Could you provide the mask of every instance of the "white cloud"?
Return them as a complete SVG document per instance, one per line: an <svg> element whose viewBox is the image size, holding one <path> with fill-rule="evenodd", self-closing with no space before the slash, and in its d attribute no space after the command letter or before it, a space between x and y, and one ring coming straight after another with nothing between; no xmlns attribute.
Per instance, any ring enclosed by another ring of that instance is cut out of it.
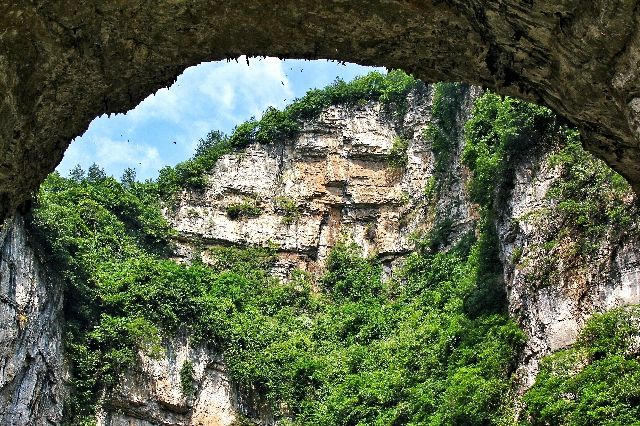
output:
<svg viewBox="0 0 640 426"><path fill-rule="evenodd" d="M216 107L215 114L231 114L235 122L249 117L234 117L234 112L241 108L243 114L258 116L269 106L283 107L286 103L285 99L291 100L293 96L293 90L284 70L283 62L276 58L250 60L250 66L240 66L232 62L218 65L214 72L209 73L202 81L198 87L201 92L209 96L211 101ZM242 57L238 60L241 65L246 60Z"/></svg>
<svg viewBox="0 0 640 426"><path fill-rule="evenodd" d="M86 164L91 164L95 159L91 154L91 148L87 146L88 141L84 141L76 140L69 146L65 152L63 160L57 168L57 170L64 174L79 164L86 168Z"/></svg>
<svg viewBox="0 0 640 426"><path fill-rule="evenodd" d="M163 166L163 162L156 147L147 145L135 144L131 142L115 140L103 137L96 140L96 157L95 162L107 170L122 170L128 167L134 168L141 174L145 176L154 173Z"/></svg>
<svg viewBox="0 0 640 426"><path fill-rule="evenodd" d="M282 62L276 58L250 60L250 66L246 66L244 57L240 57L238 62L208 63L187 69L170 88L161 89L141 102L136 108L126 114L137 125L154 118L172 122L188 129L196 116L209 115L213 122L219 122L226 128L253 115L258 116L270 105L281 107L286 104L285 99L293 99L293 93L291 85L285 74Z"/></svg>

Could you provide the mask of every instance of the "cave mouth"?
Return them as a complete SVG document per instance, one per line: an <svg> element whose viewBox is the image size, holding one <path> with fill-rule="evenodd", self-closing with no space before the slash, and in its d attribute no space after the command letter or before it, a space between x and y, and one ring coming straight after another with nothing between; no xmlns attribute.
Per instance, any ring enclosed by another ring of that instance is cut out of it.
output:
<svg viewBox="0 0 640 426"><path fill-rule="evenodd" d="M339 79L346 82L373 71L386 72L383 68L367 67L351 63L323 60L284 60L272 57L249 58L242 56L233 60L205 62L187 69L168 87L159 90L125 113L98 116L92 121L85 133L73 140L56 170L63 175L86 170L96 164L108 175L116 177L133 171L138 180L155 179L162 167L176 165L192 156L198 144L209 132L217 131L230 135L237 126L253 117L260 118L268 108L282 109L296 99L304 96L307 91L325 87Z"/></svg>

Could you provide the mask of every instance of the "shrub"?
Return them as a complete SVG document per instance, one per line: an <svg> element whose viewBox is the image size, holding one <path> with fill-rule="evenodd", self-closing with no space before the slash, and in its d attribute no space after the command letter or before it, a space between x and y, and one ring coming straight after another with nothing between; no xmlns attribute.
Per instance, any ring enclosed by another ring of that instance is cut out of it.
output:
<svg viewBox="0 0 640 426"><path fill-rule="evenodd" d="M300 209L296 202L291 198L283 196L277 196L274 200L276 211L283 215L283 223L290 224L297 220L300 214Z"/></svg>
<svg viewBox="0 0 640 426"><path fill-rule="evenodd" d="M618 308L604 314L594 315L585 325L577 341L572 348L559 351L543 359L534 386L524 395L526 423L532 425L556 424L561 425L582 425L605 424L628 425L636 424L640 415L640 363L637 356L637 337L640 333L640 307Z"/></svg>
<svg viewBox="0 0 640 426"><path fill-rule="evenodd" d="M557 131L555 115L547 108L531 104L508 97L503 97L488 91L474 102L472 115L465 125L465 145L462 157L463 163L469 167L472 172L469 188L471 198L482 206L488 207L492 204L496 191L511 172L514 164L525 155L527 151L537 144L541 144L555 136Z"/></svg>
<svg viewBox="0 0 640 426"><path fill-rule="evenodd" d="M255 217L260 216L262 212L262 208L258 205L258 201L254 199L246 199L239 203L231 203L226 206L226 213L229 218L233 220L248 217Z"/></svg>
<svg viewBox="0 0 640 426"><path fill-rule="evenodd" d="M399 168L405 168L408 163L408 156L407 152L409 143L409 141L405 138L399 136L394 138L391 149L387 155L387 163L390 167Z"/></svg>
<svg viewBox="0 0 640 426"><path fill-rule="evenodd" d="M445 173L450 168L450 164L458 138L458 122L457 122L463 96L467 89L467 86L459 83L437 83L433 85L432 115L433 120L423 131L423 138L431 142L431 148L435 157L435 170L437 175L441 178L446 177Z"/></svg>
<svg viewBox="0 0 640 426"><path fill-rule="evenodd" d="M354 244L340 243L329 253L326 272L318 281L326 293L314 291L310 277L298 273L290 282L280 282L268 274L277 257L274 248L215 247L206 249L210 267L197 261L190 265L175 264L136 236L139 229L149 229L160 237L168 235L161 219L159 203L144 202L154 185L134 183L129 189L109 178L96 182L76 182L53 174L40 191L32 224L61 260L56 263L69 285L65 309L72 392L65 417L73 425L93 417L101 395L136 363L138 351L158 352L158 336L186 331L195 344L202 342L224 353L233 382L252 388L267 398L277 417L289 416L294 424L336 424L347 418L353 424L397 423L480 424L495 423L500 417L499 407L510 386L511 365L522 339L517 327L502 315L481 313L473 318L464 312L464 300L474 288L481 258L477 243L473 248L411 255L393 283L381 280L381 266L376 260L365 258ZM194 393L193 366L186 362L179 371L183 393L187 396ZM482 386L461 386L472 381Z"/></svg>
<svg viewBox="0 0 640 426"><path fill-rule="evenodd" d="M194 379L195 373L193 363L187 359L183 364L179 372L181 389L184 396L188 398L192 397L194 394L196 389L194 384L195 378Z"/></svg>

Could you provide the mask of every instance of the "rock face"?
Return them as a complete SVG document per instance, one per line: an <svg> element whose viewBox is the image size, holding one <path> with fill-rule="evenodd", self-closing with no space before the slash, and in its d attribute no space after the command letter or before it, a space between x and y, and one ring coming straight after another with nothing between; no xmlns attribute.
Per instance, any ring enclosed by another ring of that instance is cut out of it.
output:
<svg viewBox="0 0 640 426"><path fill-rule="evenodd" d="M62 404L65 393L64 384L65 372L61 338L63 329L62 306L63 285L52 278L41 259L33 249L22 217L17 216L6 221L0 233L0 424L15 426L47 425L58 424L62 417Z"/></svg>
<svg viewBox="0 0 640 426"><path fill-rule="evenodd" d="M98 416L98 426L140 426L163 425L224 426L237 425L244 416L248 416L263 424L273 424L267 409L260 410L260 401L256 398L250 398L245 391L239 389L231 383L223 359L212 351L202 346L193 347L186 337L168 340L165 345L165 356L155 359L142 354L138 371L133 371L107 396L108 402ZM182 376L187 377L192 389L184 389ZM191 369L190 375L184 373L184 368Z"/></svg>
<svg viewBox="0 0 640 426"><path fill-rule="evenodd" d="M242 54L303 58L324 58L406 69L425 81L459 80L494 88L499 91L546 104L582 129L589 149L630 180L636 189L640 188L640 35L637 17L638 1L632 0L583 2L578 0L554 1L528 1L504 0L489 2L462 0L446 2L386 1L283 1L268 5L256 0L213 2L172 1L153 4L140 0L117 3L105 0L52 2L39 0L4 2L0 5L0 102L0 219L21 204L58 162L71 139L84 131L91 119L103 113L122 112L133 107L146 96L173 81L185 68L204 61L238 57Z"/></svg>
<svg viewBox="0 0 640 426"><path fill-rule="evenodd" d="M329 250L340 238L356 241L368 255L376 255L390 262L413 249L412 237L431 228L435 211L426 193L433 184L433 154L424 141L423 131L430 118L430 92L413 94L410 111L399 121L379 103L370 103L354 109L331 107L316 120L306 123L299 137L281 143L251 146L244 151L221 157L208 177L209 184L205 190L184 193L172 215L173 226L179 231L183 258L192 256L193 244L242 244L275 245L281 253L279 267L284 273L294 267L312 271L321 269ZM394 145L402 148L395 154L407 167L390 165ZM460 221L469 216L464 203L458 212L452 212ZM256 212L234 214L232 209L250 205Z"/></svg>
<svg viewBox="0 0 640 426"><path fill-rule="evenodd" d="M588 260L567 253L575 241L548 233L555 228L541 213L555 208L554 203L545 197L551 186L562 178L557 167L551 167L547 161L552 152L547 151L519 165L515 174L514 187L497 224L507 287L510 313L512 317L517 318L528 339L521 361L520 369L521 389L526 389L534 383L540 358L549 353L572 345L585 322L592 314L621 306L640 303L640 238L637 232L620 233L610 232L603 238L594 242L598 248ZM636 198L629 193L626 203L630 209ZM558 242L552 250L545 250L543 245ZM550 276L544 276L544 269L550 272ZM559 258L555 263L550 263L551 258Z"/></svg>

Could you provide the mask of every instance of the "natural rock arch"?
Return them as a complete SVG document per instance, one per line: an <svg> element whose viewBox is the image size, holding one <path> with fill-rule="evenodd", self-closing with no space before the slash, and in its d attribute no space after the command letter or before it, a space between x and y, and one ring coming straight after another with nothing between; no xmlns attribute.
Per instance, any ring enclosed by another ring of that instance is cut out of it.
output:
<svg viewBox="0 0 640 426"><path fill-rule="evenodd" d="M70 140L84 131L95 115L127 111L152 92L172 82L187 67L204 61L233 58L243 54L303 58L324 58L401 68L426 81L444 80L470 82L548 105L582 129L587 148L629 179L636 189L640 189L640 46L638 0L600 0L588 2L577 0L503 0L487 2L472 0L433 1L405 0L283 0L268 2L253 0L121 0L62 0L54 2L39 0L15 0L0 3L0 102L0 219L25 200L47 174L58 164Z"/></svg>

